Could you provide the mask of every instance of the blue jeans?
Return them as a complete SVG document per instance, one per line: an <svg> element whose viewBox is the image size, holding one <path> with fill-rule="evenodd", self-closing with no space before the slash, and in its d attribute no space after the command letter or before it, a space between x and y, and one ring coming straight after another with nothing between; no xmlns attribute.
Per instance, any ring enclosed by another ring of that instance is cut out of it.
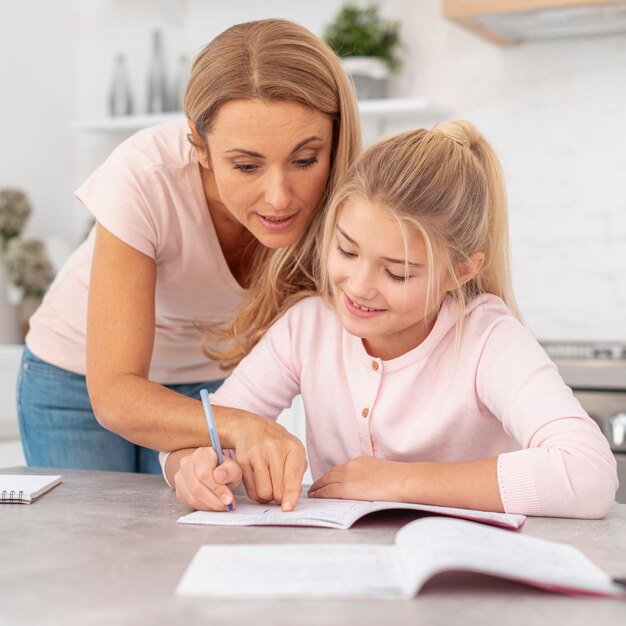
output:
<svg viewBox="0 0 626 626"><path fill-rule="evenodd" d="M88 394L85 377L57 367L37 357L25 346L17 382L17 406L21 440L27 464L33 466L161 474L157 452L134 444L107 430L98 423L92 409ZM213 392L224 382L220 380L203 383L164 385L169 389L198 400L201 387Z"/></svg>

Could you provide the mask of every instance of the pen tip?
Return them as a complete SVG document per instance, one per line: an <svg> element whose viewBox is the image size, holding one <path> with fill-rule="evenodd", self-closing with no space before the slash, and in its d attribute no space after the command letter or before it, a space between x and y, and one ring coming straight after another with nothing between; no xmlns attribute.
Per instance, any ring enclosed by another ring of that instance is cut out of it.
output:
<svg viewBox="0 0 626 626"><path fill-rule="evenodd" d="M232 503L229 503L228 505L228 509L231 513L233 511L233 507Z"/></svg>

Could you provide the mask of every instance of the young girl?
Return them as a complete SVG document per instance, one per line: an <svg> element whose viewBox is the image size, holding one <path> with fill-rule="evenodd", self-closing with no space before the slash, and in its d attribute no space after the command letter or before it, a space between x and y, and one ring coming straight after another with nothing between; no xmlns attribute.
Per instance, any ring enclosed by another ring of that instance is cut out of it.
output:
<svg viewBox="0 0 626 626"><path fill-rule="evenodd" d="M343 179L333 197L325 223L320 262L320 297L304 297L284 314L214 396L211 402L274 418L301 392L307 416L307 448L314 482L308 494L314 497L391 500L549 516L602 518L613 501L617 485L615 460L602 433L581 407L535 339L519 321L510 283L507 215L504 189L497 159L487 143L470 122L451 122L426 130L407 132L370 147ZM165 471L182 501L195 508L224 510L243 474L233 459L216 469L213 450L177 451L166 460ZM271 498L272 485L262 493L250 494L260 500ZM284 496L282 509L292 509L296 498Z"/></svg>

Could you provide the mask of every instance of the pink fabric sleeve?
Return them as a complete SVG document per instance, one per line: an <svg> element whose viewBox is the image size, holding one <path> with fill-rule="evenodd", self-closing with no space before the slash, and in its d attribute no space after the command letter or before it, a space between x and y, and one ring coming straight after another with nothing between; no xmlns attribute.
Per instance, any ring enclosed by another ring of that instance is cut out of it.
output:
<svg viewBox="0 0 626 626"><path fill-rule="evenodd" d="M289 309L267 332L254 348L240 363L217 391L210 396L212 404L244 410L275 420L281 411L291 406L293 399L300 391L300 360L296 352L298 346L297 335L305 331L300 323L302 319L302 306L306 301L297 304Z"/></svg>
<svg viewBox="0 0 626 626"><path fill-rule="evenodd" d="M168 456L169 458L170 452L160 452L159 455L159 461L161 468L163 477L167 485L171 488L173 488L173 487L167 479L165 471L165 466Z"/></svg>
<svg viewBox="0 0 626 626"><path fill-rule="evenodd" d="M97 168L76 192L77 197L103 227L133 248L154 259L160 231L158 210L165 204L161 195L161 187L141 155L132 145L120 144L101 166Z"/></svg>
<svg viewBox="0 0 626 626"><path fill-rule="evenodd" d="M501 497L506 512L533 515L584 518L599 518L605 515L614 500L617 487L616 463L607 441L594 421L589 418L560 376L557 369L528 330L511 318L497 323L485 342L477 373L477 391L480 401L501 420L505 431L519 443L523 450L501 454L498 459L498 478Z"/></svg>

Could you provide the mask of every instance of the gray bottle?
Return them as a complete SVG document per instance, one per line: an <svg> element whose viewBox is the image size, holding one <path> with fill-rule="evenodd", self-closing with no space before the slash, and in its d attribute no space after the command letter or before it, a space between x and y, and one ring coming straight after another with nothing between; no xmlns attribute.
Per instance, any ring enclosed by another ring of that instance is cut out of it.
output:
<svg viewBox="0 0 626 626"><path fill-rule="evenodd" d="M126 57L120 54L115 57L110 91L109 96L109 114L113 116L128 115L133 114L133 98L128 77L126 61Z"/></svg>
<svg viewBox="0 0 626 626"><path fill-rule="evenodd" d="M167 85L164 58L163 53L161 31L155 30L152 34L152 50L148 78L147 109L148 113L161 113L168 110Z"/></svg>

